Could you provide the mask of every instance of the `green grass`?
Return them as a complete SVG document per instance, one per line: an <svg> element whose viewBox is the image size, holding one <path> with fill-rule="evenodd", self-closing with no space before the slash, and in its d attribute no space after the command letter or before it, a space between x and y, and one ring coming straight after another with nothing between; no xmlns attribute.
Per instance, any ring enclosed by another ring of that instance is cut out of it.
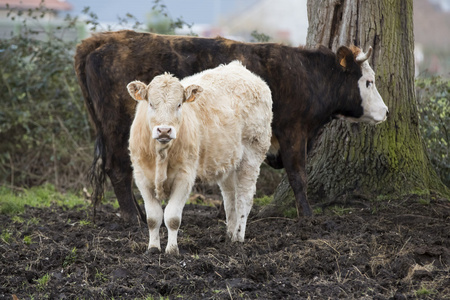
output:
<svg viewBox="0 0 450 300"><path fill-rule="evenodd" d="M431 201L429 200L431 199L426 199L420 198L419 200L418 198L418 203L422 205L429 205Z"/></svg>
<svg viewBox="0 0 450 300"><path fill-rule="evenodd" d="M429 289L423 286L421 288L416 291L415 292L416 296L420 297L421 296L428 296L433 294L436 292L432 289Z"/></svg>
<svg viewBox="0 0 450 300"><path fill-rule="evenodd" d="M330 209L333 215L334 214L340 216L346 215L352 213L353 209L354 208L344 208L346 207L336 205L336 206L331 207L331 209Z"/></svg>
<svg viewBox="0 0 450 300"><path fill-rule="evenodd" d="M150 295L142 299L147 300L168 300L169 298L170 297L156 296L157 297Z"/></svg>
<svg viewBox="0 0 450 300"><path fill-rule="evenodd" d="M9 244L9 243L11 239L11 233L7 230L3 230L1 234L0 239L5 243Z"/></svg>
<svg viewBox="0 0 450 300"><path fill-rule="evenodd" d="M12 216L11 221L12 219L13 223L17 223L20 224L24 223L24 221L23 217L17 215L13 215L15 216Z"/></svg>
<svg viewBox="0 0 450 300"><path fill-rule="evenodd" d="M283 213L284 217L289 218L297 218L298 215L297 210L295 207L294 208L290 208L284 211Z"/></svg>
<svg viewBox="0 0 450 300"><path fill-rule="evenodd" d="M91 224L92 223L88 220L80 220L79 222L80 226L87 226Z"/></svg>
<svg viewBox="0 0 450 300"><path fill-rule="evenodd" d="M87 204L83 198L71 193L63 194L57 191L53 185L44 185L35 187L22 191L18 192L4 186L0 187L0 214L15 214L23 212L26 205L33 207L48 207L52 204L63 206L66 206L70 209L78 205L86 206ZM14 221L20 221L18 218Z"/></svg>
<svg viewBox="0 0 450 300"><path fill-rule="evenodd" d="M313 209L313 213L314 215L318 215L323 213L323 209L320 207L315 208Z"/></svg>
<svg viewBox="0 0 450 300"><path fill-rule="evenodd" d="M31 236L27 235L28 236L24 236L23 241L26 245L31 245L32 241L32 240Z"/></svg>
<svg viewBox="0 0 450 300"><path fill-rule="evenodd" d="M98 269L96 269L95 279L96 279L102 282L107 282L108 280L108 276L104 274L103 273L98 271Z"/></svg>
<svg viewBox="0 0 450 300"><path fill-rule="evenodd" d="M37 286L39 290L43 290L48 283L50 279L50 275L48 273L46 274L42 277L34 281L38 282L37 283Z"/></svg>
<svg viewBox="0 0 450 300"><path fill-rule="evenodd" d="M77 249L78 248L74 247L69 254L67 254L62 265L63 267L64 268L69 266L75 262L77 258Z"/></svg>
<svg viewBox="0 0 450 300"><path fill-rule="evenodd" d="M273 198L273 196L268 196L266 195L260 198L254 198L254 205L260 206L264 206L267 205L272 202Z"/></svg>

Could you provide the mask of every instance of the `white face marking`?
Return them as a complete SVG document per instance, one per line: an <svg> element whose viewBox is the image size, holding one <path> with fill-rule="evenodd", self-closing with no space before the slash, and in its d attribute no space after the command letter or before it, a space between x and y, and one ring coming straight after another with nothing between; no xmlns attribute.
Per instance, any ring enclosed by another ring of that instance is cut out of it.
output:
<svg viewBox="0 0 450 300"><path fill-rule="evenodd" d="M361 63L362 77L359 79L358 84L362 101L362 106L364 111L362 116L354 121L360 121L375 124L385 121L387 117L388 109L383 100L376 87L375 82L375 74L369 64L367 60ZM361 52L360 56L365 54Z"/></svg>
<svg viewBox="0 0 450 300"><path fill-rule="evenodd" d="M148 116L150 129L152 130L152 137L160 142L160 143L165 144L176 138L178 130L181 124L182 103L184 98L184 90L178 79L175 78L169 75L162 75L154 78L149 87L148 100Z"/></svg>

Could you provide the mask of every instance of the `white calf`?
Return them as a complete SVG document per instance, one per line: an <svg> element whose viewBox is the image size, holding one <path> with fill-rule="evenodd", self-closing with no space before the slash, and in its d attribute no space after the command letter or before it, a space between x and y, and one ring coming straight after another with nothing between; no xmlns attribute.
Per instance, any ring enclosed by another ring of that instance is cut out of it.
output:
<svg viewBox="0 0 450 300"><path fill-rule="evenodd" d="M149 85L136 81L129 83L127 87L130 94L138 103L135 118L131 127L129 146L135 181L144 199L150 238L148 251L161 251L159 231L164 216L165 224L168 230L168 242L165 253L178 254L177 233L181 222L182 212L196 177L206 182L219 184L222 192L227 221L227 233L232 241L244 242L247 218L251 208L260 166L270 145L271 133L272 107L271 93L266 82L247 70L240 62L236 61L226 65L217 67L186 78L181 81L167 73L154 78ZM161 206L161 200L169 199L164 214Z"/></svg>

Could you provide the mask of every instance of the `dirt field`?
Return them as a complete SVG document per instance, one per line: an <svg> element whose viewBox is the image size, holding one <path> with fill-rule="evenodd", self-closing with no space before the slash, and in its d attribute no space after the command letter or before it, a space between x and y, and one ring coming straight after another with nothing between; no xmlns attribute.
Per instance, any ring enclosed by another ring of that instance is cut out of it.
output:
<svg viewBox="0 0 450 300"><path fill-rule="evenodd" d="M44 209L28 208L19 218L0 214L2 237L0 248L0 299L7 299L47 299L310 299L450 299L450 201L434 199L429 202L413 197L395 203L371 203L366 206L329 208L312 218L298 220L282 218L256 218L254 213L248 224L245 244L231 244L225 240L225 222L216 218L217 208L195 205L186 205L179 237L181 257L170 257L163 254L143 255L149 240L145 226L125 227L111 206L105 204L98 214L96 224L92 224L90 213L84 210L68 210L61 207L53 207ZM166 229L162 228L162 247L167 241Z"/></svg>

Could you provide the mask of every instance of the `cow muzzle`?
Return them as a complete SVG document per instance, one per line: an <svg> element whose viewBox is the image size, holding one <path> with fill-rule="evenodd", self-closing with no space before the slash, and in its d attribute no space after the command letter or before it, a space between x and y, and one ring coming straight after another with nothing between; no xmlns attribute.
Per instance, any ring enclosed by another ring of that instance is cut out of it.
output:
<svg viewBox="0 0 450 300"><path fill-rule="evenodd" d="M375 110L371 112L366 122L370 123L375 125L383 122L386 121L387 117L388 117L389 113L388 107L382 103L382 105Z"/></svg>
<svg viewBox="0 0 450 300"><path fill-rule="evenodd" d="M154 127L152 137L162 144L166 144L170 142L171 140L176 138L176 131L174 127L170 126L161 125L159 126Z"/></svg>

